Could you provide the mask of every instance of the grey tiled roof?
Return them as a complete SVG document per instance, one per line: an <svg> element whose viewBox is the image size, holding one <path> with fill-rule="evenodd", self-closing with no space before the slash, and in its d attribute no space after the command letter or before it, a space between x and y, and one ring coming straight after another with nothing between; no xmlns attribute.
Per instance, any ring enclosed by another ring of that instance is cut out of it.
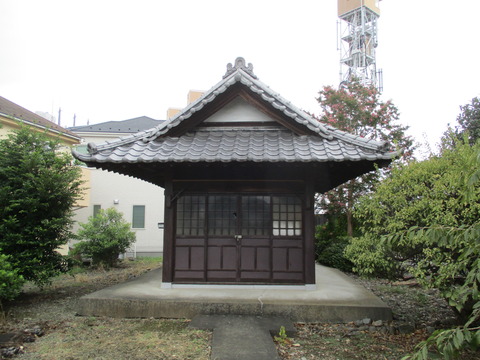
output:
<svg viewBox="0 0 480 360"><path fill-rule="evenodd" d="M161 124L164 120L156 120L146 116L139 117L121 121L110 121L96 124L71 127L68 129L74 132L96 132L119 133L136 133L140 131L152 128Z"/></svg>
<svg viewBox="0 0 480 360"><path fill-rule="evenodd" d="M386 160L392 157L392 153L379 154L371 148L364 148L335 139L329 140L316 136L306 135L298 136L290 131L278 130L242 130L238 131L226 130L212 130L190 132L180 137L165 137L146 142L142 141L132 142L100 151L95 156L95 160L100 163L141 163L158 162L162 163L175 162L307 162L378 160Z"/></svg>
<svg viewBox="0 0 480 360"><path fill-rule="evenodd" d="M397 154L389 150L387 143L370 140L344 132L320 122L273 91L255 76L251 64L245 65L243 58L238 58L234 66L230 64L223 79L196 101L192 103L171 119L151 129L110 142L98 145L90 143L88 147L89 154L85 155L74 153L77 158L91 165L95 163L178 162L232 162L239 161L272 162L286 161L291 162L309 162L377 160L389 160ZM235 84L240 86L261 99L266 107L281 112L283 117L305 129L310 135L295 134L292 130L265 129L235 130L194 129L178 137L169 136L177 127L192 118Z"/></svg>

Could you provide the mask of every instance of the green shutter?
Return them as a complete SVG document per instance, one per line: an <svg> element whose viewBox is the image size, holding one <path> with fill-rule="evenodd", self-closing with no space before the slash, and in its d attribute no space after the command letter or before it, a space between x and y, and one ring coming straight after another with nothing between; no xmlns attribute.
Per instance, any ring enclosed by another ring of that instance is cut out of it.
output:
<svg viewBox="0 0 480 360"><path fill-rule="evenodd" d="M132 228L145 228L145 206L143 205L134 205L133 208L132 224Z"/></svg>

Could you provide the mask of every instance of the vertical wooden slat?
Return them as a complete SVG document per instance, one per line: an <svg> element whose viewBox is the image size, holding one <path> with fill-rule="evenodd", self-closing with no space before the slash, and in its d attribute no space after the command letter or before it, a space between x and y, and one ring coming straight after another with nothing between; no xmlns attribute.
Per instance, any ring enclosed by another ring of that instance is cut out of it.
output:
<svg viewBox="0 0 480 360"><path fill-rule="evenodd" d="M305 240L304 248L305 260L304 264L305 268L305 284L315 284L315 235L314 237L315 231L314 206L315 196L313 180L311 178L306 180L305 198L304 221L304 242Z"/></svg>
<svg viewBox="0 0 480 360"><path fill-rule="evenodd" d="M173 186L171 173L165 180L165 189L164 193L165 195L164 218L164 235L163 258L162 282L170 283L173 281L174 247L174 232L175 228L174 223L175 218L174 213L175 206L172 200L173 196Z"/></svg>

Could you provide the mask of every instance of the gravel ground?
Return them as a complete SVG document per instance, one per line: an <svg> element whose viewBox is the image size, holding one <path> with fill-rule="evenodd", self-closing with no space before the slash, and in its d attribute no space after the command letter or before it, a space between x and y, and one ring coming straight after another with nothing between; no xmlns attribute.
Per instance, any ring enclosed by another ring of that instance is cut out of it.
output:
<svg viewBox="0 0 480 360"><path fill-rule="evenodd" d="M349 275L380 298L392 309L395 323L407 323L418 329L429 327L440 328L451 326L456 324L456 317L454 312L448 304L440 295L437 289L424 289L418 285L415 281L393 282L381 279L363 279L355 275Z"/></svg>
<svg viewBox="0 0 480 360"><path fill-rule="evenodd" d="M294 338L278 342L277 348L283 360L301 360L320 359L324 360L355 359L368 360L387 359L397 360L414 351L416 344L425 339L436 329L451 327L456 324L455 314L436 289L423 289L413 281L398 282L394 283L380 279L363 279L351 274L352 278L374 293L392 308L393 318L392 322L374 321L377 319L359 319L354 322L343 324L319 323L296 323L297 333ZM463 360L480 359L480 354L466 353L462 355ZM438 358L434 353L431 358Z"/></svg>

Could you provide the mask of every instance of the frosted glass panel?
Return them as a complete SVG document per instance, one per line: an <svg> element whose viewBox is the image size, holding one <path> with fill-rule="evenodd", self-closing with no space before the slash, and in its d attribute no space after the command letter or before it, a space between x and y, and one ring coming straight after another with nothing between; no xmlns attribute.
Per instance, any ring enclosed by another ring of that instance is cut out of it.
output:
<svg viewBox="0 0 480 360"><path fill-rule="evenodd" d="M272 199L273 206L272 219L273 230L272 232L274 236L302 236L302 208L300 199L295 196L274 196Z"/></svg>

